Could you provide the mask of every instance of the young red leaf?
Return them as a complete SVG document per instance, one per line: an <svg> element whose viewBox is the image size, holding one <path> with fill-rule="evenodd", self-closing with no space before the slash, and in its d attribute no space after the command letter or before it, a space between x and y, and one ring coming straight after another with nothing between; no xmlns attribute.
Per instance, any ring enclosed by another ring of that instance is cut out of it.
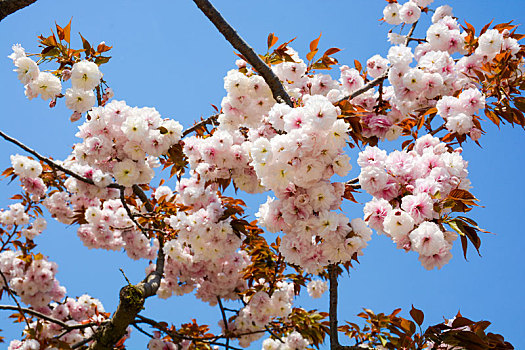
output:
<svg viewBox="0 0 525 350"><path fill-rule="evenodd" d="M70 41L70 37L71 25L72 17L66 27L64 27L64 39L69 45Z"/></svg>
<svg viewBox="0 0 525 350"><path fill-rule="evenodd" d="M273 34L275 33L270 33L268 36L268 42L267 40L268 50L277 43L278 39L278 37Z"/></svg>
<svg viewBox="0 0 525 350"><path fill-rule="evenodd" d="M416 323L420 326L421 326L424 320L424 314L421 310L417 309L412 305L412 309L410 310L410 314Z"/></svg>
<svg viewBox="0 0 525 350"><path fill-rule="evenodd" d="M317 39L313 40L310 44L310 51L316 51L317 49L318 44L322 34L322 32Z"/></svg>

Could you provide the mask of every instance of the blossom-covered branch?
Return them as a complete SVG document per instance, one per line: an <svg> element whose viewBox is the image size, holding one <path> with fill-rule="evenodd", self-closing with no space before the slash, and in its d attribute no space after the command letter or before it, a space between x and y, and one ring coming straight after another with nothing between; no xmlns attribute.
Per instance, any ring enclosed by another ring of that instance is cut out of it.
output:
<svg viewBox="0 0 525 350"><path fill-rule="evenodd" d="M386 79L388 78L389 67L383 74L365 84L363 87L353 92L348 96L346 96L339 100L338 103L347 100L351 100L356 97L362 94L376 86L380 84ZM411 37L415 29L418 22L413 23L406 37L404 45L407 46L411 39Z"/></svg>
<svg viewBox="0 0 525 350"><path fill-rule="evenodd" d="M58 319L54 318L32 309L17 306L7 305L0 305L0 310L9 310L18 311L29 314L38 318L58 325L68 331L77 329L81 329L94 326L98 326L98 324L93 322L80 324L70 325Z"/></svg>
<svg viewBox="0 0 525 350"><path fill-rule="evenodd" d="M0 136L9 142L13 143L24 150L33 155L38 159L44 162L53 168L63 172L73 177L78 180L86 183L91 185L95 185L93 180L85 178L74 172L60 165L49 158L45 157L41 155L36 151L27 146L18 140L8 135L1 131L0 132ZM116 184L109 184L108 187L111 188L120 188L120 185Z"/></svg>

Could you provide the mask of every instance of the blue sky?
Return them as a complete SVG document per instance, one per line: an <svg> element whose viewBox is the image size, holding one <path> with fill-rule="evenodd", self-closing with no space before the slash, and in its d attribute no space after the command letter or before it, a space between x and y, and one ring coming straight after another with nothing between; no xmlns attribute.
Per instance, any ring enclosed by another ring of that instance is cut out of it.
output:
<svg viewBox="0 0 525 350"><path fill-rule="evenodd" d="M155 107L163 117L173 117L187 127L200 118L214 113L211 104L219 105L224 94L223 79L226 72L234 67L235 56L231 47L190 1L90 1L40 0L35 4L4 19L0 24L0 129L53 158L63 159L77 140L74 135L79 123L69 123L70 113L61 102L52 110L41 100L27 101L9 59L12 44L20 43L30 52L37 52L37 35L48 35L55 22L65 26L71 17L74 42L80 47L79 32L92 43L104 41L113 48L110 52L113 57L102 69L105 78L114 90L116 99L124 99L130 105ZM425 312L425 325L431 325L453 316L460 310L463 315L477 320L486 319L494 323L488 330L501 333L519 349L524 347L522 314L525 310L523 299L525 271L522 255L525 238L523 223L525 191L523 184L525 131L505 125L499 129L485 122L486 135L481 139L482 149L472 143L465 144L463 156L467 160L474 193L485 207L474 209L469 216L495 235L482 234L481 259L471 248L465 262L458 241L454 248L452 261L441 270L425 271L418 261L416 254L399 251L387 237L375 235L356 269L340 281L339 319L355 322L362 306L379 312L389 312L401 306L406 316L412 304ZM378 22L386 2L382 0L269 1L239 0L218 0L213 3L245 39L260 53L266 52L266 37L271 31L283 41L297 37L292 46L304 57L308 51L308 43L322 33L319 50L336 47L344 50L335 56L342 64L352 65L355 58L363 62L376 53L385 56L388 49L386 35L391 26ZM66 227L50 220L47 231L36 240L40 251L59 264L58 278L72 297L87 293L102 300L107 311L114 312L118 299L118 290L126 283L118 269L122 267L132 282L143 278L146 262L132 262L122 253L86 249L78 240L75 227ZM479 29L493 18L498 23L511 20L524 24L523 0L492 1L488 0L461 0L452 5L462 24L465 19ZM215 325L220 318L219 310L188 296L165 301L154 298L147 301L145 314L178 325L195 318L200 322ZM19 337L21 328L12 326L5 311L0 316L1 335L9 340ZM6 198L18 191L18 184L1 181L0 186L0 208L12 203ZM0 170L10 166L9 155L21 152L12 145L0 141ZM296 305L327 310L328 304L326 297L314 302L308 298L299 298ZM146 338L134 330L130 348L144 348ZM344 211L351 217L362 217L362 205L345 205ZM261 197L253 197L247 201L251 212L255 212ZM353 178L358 172L355 152L350 154L354 163ZM425 36L422 24L416 32L417 37ZM357 199L364 204L369 198L363 195ZM435 0L433 7L446 3Z"/></svg>

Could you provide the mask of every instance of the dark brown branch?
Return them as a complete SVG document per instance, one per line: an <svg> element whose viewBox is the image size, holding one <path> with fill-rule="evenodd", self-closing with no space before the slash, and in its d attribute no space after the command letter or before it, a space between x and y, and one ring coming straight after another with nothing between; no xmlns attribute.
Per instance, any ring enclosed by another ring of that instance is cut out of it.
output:
<svg viewBox="0 0 525 350"><path fill-rule="evenodd" d="M445 129L445 125L442 125L440 126L436 129L431 132L430 131L430 135L434 136L436 134L440 131Z"/></svg>
<svg viewBox="0 0 525 350"><path fill-rule="evenodd" d="M36 2L36 0L0 0L0 21L2 21L5 17Z"/></svg>
<svg viewBox="0 0 525 350"><path fill-rule="evenodd" d="M132 323L132 326L138 330L138 331L147 336L151 338L153 338L155 337L151 334L150 334L144 330L135 322L136 323Z"/></svg>
<svg viewBox="0 0 525 350"><path fill-rule="evenodd" d="M138 196L139 198L144 204L148 212L152 212L154 211L154 207L153 206L146 195L139 186L135 184L135 185L132 186L134 194Z"/></svg>
<svg viewBox="0 0 525 350"><path fill-rule="evenodd" d="M275 338L280 341L280 343L284 344L285 343L283 339L269 328L268 326L265 326L265 330L271 335Z"/></svg>
<svg viewBox="0 0 525 350"><path fill-rule="evenodd" d="M337 313L338 295L337 266L332 264L328 266L329 286L329 317L330 339L330 350L356 350L363 349L358 346L344 346L339 343L338 334L338 324Z"/></svg>
<svg viewBox="0 0 525 350"><path fill-rule="evenodd" d="M76 349L81 347L89 342L93 340L94 335L93 335L89 337L84 339L81 341L72 345L71 347L72 349Z"/></svg>
<svg viewBox="0 0 525 350"><path fill-rule="evenodd" d="M16 298L16 297L13 292L10 288L7 279L0 269L0 275L5 285L4 289L5 289L11 298L13 299L17 306L12 308L20 312L26 323L28 328L30 328L30 325L28 319L27 319L23 309Z"/></svg>
<svg viewBox="0 0 525 350"><path fill-rule="evenodd" d="M58 164L49 158L45 157L41 155L36 151L27 146L18 140L8 135L1 131L0 132L0 137L4 138L7 141L12 143L16 145L27 152L33 155L38 159L48 164L51 168L56 169L65 173L80 181L90 184L95 186L95 183L90 179L85 178L74 172ZM113 183L107 186L109 188L120 188L123 186Z"/></svg>
<svg viewBox="0 0 525 350"><path fill-rule="evenodd" d="M225 349L228 350L229 350L229 344L230 340L228 326L228 321L226 317L225 311L223 306L221 298L218 296L217 295L217 300L219 305L223 321L225 330L225 335L227 336L226 340L226 344Z"/></svg>
<svg viewBox="0 0 525 350"><path fill-rule="evenodd" d="M38 318L58 325L63 328L67 331L71 331L77 329L82 329L94 326L98 326L98 323L90 323L73 325L69 325L62 321L41 313L37 311L32 309L15 306L9 305L0 305L0 310L7 310L18 311L29 314Z"/></svg>
<svg viewBox="0 0 525 350"><path fill-rule="evenodd" d="M132 221L140 230L147 238L148 236L147 229L142 226L141 224L136 221L135 217L131 211L131 210L126 202L125 195L125 188L120 188L120 199L123 206L128 216Z"/></svg>
<svg viewBox="0 0 525 350"><path fill-rule="evenodd" d="M294 107L290 97L286 92L280 81L270 68L244 40L239 35L233 28L212 5L208 0L193 0L194 2L199 8L214 25L230 44L243 55L251 66L260 74L271 89L274 99L280 103L285 103L291 107Z"/></svg>
<svg viewBox="0 0 525 350"><path fill-rule="evenodd" d="M143 281L136 285L128 285L122 288L119 294L119 304L109 323L101 327L93 336L94 341L89 348L91 350L112 350L114 345L127 333L127 327L133 323L138 314L143 308L146 299L156 293L160 285L164 269L164 256L162 238L159 241L159 249L156 262L156 269L147 276Z"/></svg>
<svg viewBox="0 0 525 350"><path fill-rule="evenodd" d="M341 99L337 102L341 102L345 100L350 100L360 95L376 86L380 84L388 77L388 73L389 69L387 69L383 74L371 81L370 81L361 88L353 92L352 94Z"/></svg>
<svg viewBox="0 0 525 350"><path fill-rule="evenodd" d="M340 345L338 339L338 322L337 318L338 288L337 274L336 269L334 265L328 265L329 283L329 316L330 338L330 348L333 350L339 349Z"/></svg>

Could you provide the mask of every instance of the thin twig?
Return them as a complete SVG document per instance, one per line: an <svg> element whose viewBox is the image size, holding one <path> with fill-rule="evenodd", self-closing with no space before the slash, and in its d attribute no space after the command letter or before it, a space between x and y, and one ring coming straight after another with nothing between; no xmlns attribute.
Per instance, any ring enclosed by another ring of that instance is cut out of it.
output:
<svg viewBox="0 0 525 350"><path fill-rule="evenodd" d="M49 158L43 156L36 151L27 146L18 140L8 135L1 131L0 132L0 136L6 140L16 145L27 152L33 155L38 159L44 162L54 169L57 169L69 175L78 180L95 186L93 180L85 178L74 172L58 164ZM123 186L113 183L107 186L109 188L119 188Z"/></svg>
<svg viewBox="0 0 525 350"><path fill-rule="evenodd" d="M242 350L242 349L223 343L217 342L214 340L207 339L209 340L199 338L191 337L177 333L178 332L171 331L160 323L154 320L148 318L141 315L136 315L139 320L135 322L150 324L149 325L160 330L169 336L173 339L181 339L204 343L205 344L216 345L225 347L229 346L229 349L236 350ZM225 336L217 337L218 338L226 338Z"/></svg>
<svg viewBox="0 0 525 350"><path fill-rule="evenodd" d="M248 62L262 77L271 89L274 99L280 103L285 103L291 107L293 107L293 103L290 97L286 92L282 84L279 79L270 68L244 40L240 36L235 30L221 15L208 0L193 0L194 2L199 8L214 25L218 30L232 46L239 51Z"/></svg>
<svg viewBox="0 0 525 350"><path fill-rule="evenodd" d="M1 270L0 269L0 274L2 278L5 285L5 289L14 301L16 303L17 307L13 309L19 311L23 317L29 330L30 326L29 321L28 321L24 312L24 308L22 308L11 289L10 288L7 279Z"/></svg>
<svg viewBox="0 0 525 350"><path fill-rule="evenodd" d="M229 350L229 342L230 340L228 326L228 321L226 317L224 308L220 297L218 296L217 295L217 299L220 309L223 320L225 331L225 335L227 336L226 341L226 345L225 349L228 350Z"/></svg>
<svg viewBox="0 0 525 350"><path fill-rule="evenodd" d="M72 349L76 349L86 344L94 339L94 335L93 335L89 337L84 339L81 341L76 343L71 346Z"/></svg>
<svg viewBox="0 0 525 350"><path fill-rule="evenodd" d="M215 114L197 123L186 130L182 133L182 137L184 137L191 133L191 132L195 131L202 126L204 126L210 124L215 124L217 121L219 114Z"/></svg>
<svg viewBox="0 0 525 350"><path fill-rule="evenodd" d="M285 343L283 339L269 328L268 326L265 326L265 330L271 335L275 338L279 340L280 342L284 344Z"/></svg>
<svg viewBox="0 0 525 350"><path fill-rule="evenodd" d="M21 307L9 305L0 305L0 310L5 310L20 311L37 317L41 319L58 325L68 331L79 329L83 329L88 327L97 326L101 324L93 322L84 324L69 325L62 321L54 318L32 309L28 308Z"/></svg>
<svg viewBox="0 0 525 350"><path fill-rule="evenodd" d="M430 135L434 136L436 134L440 131L445 129L445 125L442 125L440 126L436 129L429 133Z"/></svg>
<svg viewBox="0 0 525 350"><path fill-rule="evenodd" d="M149 236L148 235L145 228L136 220L134 215L128 205L125 198L125 188L120 188L120 200L127 214L130 219L140 230L147 238Z"/></svg>
<svg viewBox="0 0 525 350"><path fill-rule="evenodd" d="M217 296L217 300L219 303L219 308L221 309L222 321L223 323L224 321L224 333L226 336L226 350L228 350L230 347L230 332L228 329L228 320L226 317L226 313L224 312L224 308L222 305L221 297Z"/></svg>
<svg viewBox="0 0 525 350"><path fill-rule="evenodd" d="M3 242L1 249L0 247L0 252L4 251L4 249L10 242L13 237L17 232L18 225L14 225L13 230L13 231L8 237L4 243Z"/></svg>
<svg viewBox="0 0 525 350"><path fill-rule="evenodd" d="M155 337L144 330L140 327L139 327L137 323L132 323L131 325L134 327L140 332L151 338L153 338Z"/></svg>

